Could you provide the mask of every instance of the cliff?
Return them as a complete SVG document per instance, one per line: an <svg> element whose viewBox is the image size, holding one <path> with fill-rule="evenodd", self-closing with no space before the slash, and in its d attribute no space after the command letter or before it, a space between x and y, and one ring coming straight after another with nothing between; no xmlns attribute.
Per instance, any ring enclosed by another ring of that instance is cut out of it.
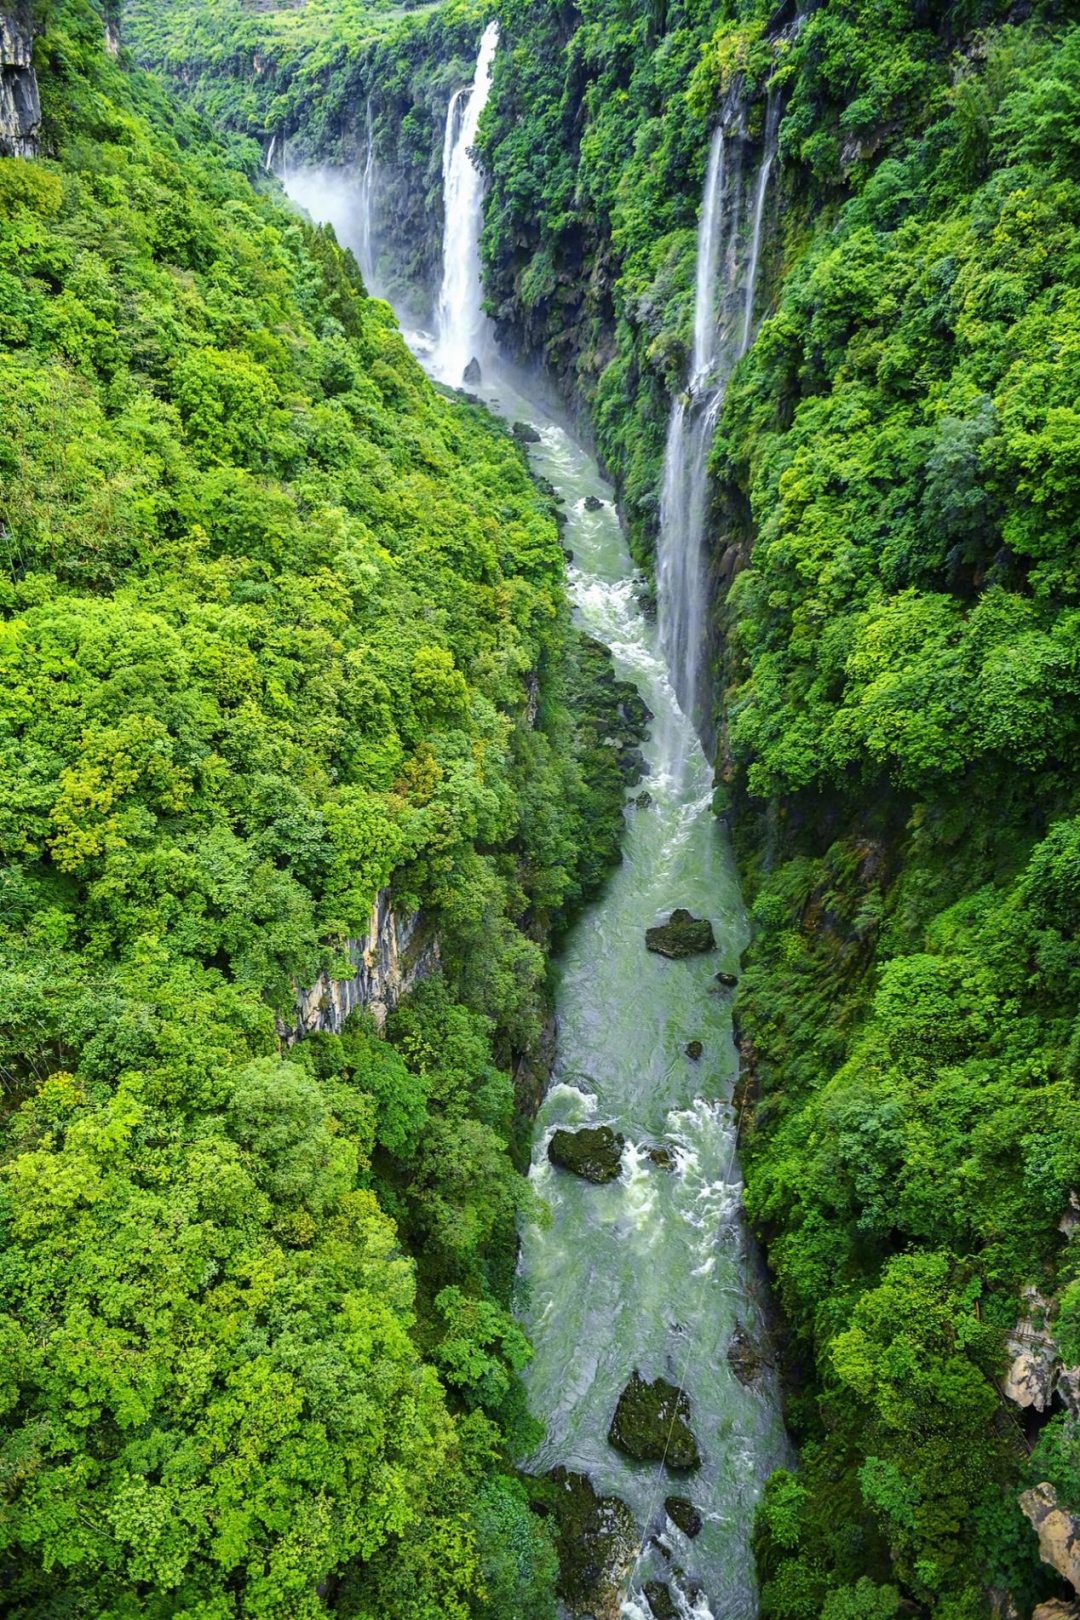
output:
<svg viewBox="0 0 1080 1620"><path fill-rule="evenodd" d="M37 78L33 63L34 28L29 8L21 6L0 11L0 155L28 158L35 156L41 121L41 109Z"/></svg>

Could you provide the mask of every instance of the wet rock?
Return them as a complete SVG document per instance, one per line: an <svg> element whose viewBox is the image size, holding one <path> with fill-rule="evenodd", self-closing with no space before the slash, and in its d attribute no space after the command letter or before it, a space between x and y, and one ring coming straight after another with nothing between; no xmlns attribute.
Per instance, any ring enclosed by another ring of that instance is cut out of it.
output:
<svg viewBox="0 0 1080 1620"><path fill-rule="evenodd" d="M664 1503L666 1513L671 1520L687 1537L692 1539L699 1534L703 1526L703 1518L688 1498L678 1496L669 1496Z"/></svg>
<svg viewBox="0 0 1080 1620"><path fill-rule="evenodd" d="M671 1594L668 1584L653 1580L645 1582L643 1590L654 1620L679 1620L679 1610Z"/></svg>
<svg viewBox="0 0 1080 1620"><path fill-rule="evenodd" d="M641 1461L664 1461L674 1473L697 1469L701 1460L698 1446L690 1426L690 1403L686 1393L662 1378L649 1383L636 1371L620 1396L608 1435L609 1442L624 1454Z"/></svg>
<svg viewBox="0 0 1080 1620"><path fill-rule="evenodd" d="M754 1342L741 1324L737 1324L727 1350L728 1363L739 1382L745 1386L752 1384L760 1373L764 1359L760 1349Z"/></svg>
<svg viewBox="0 0 1080 1620"><path fill-rule="evenodd" d="M645 735L647 726L654 716L647 704L630 682L619 683L620 699L618 712L625 725L638 733L639 737Z"/></svg>
<svg viewBox="0 0 1080 1620"><path fill-rule="evenodd" d="M703 1052L703 1043L699 1040L694 1039L688 1042L685 1048L686 1056L694 1061L700 1060Z"/></svg>
<svg viewBox="0 0 1080 1620"><path fill-rule="evenodd" d="M721 986L725 988L736 988L739 982L737 975L726 971L720 971L715 974L715 981Z"/></svg>
<svg viewBox="0 0 1080 1620"><path fill-rule="evenodd" d="M634 594L640 611L647 622L653 622L657 617L658 608L655 588L643 582L635 588Z"/></svg>
<svg viewBox="0 0 1080 1620"><path fill-rule="evenodd" d="M602 500L592 493L584 498L584 509L590 513L598 511L602 509L604 504Z"/></svg>
<svg viewBox="0 0 1080 1620"><path fill-rule="evenodd" d="M467 385L474 386L482 383L482 369L478 360L474 355L470 360L465 368L462 381Z"/></svg>
<svg viewBox="0 0 1080 1620"><path fill-rule="evenodd" d="M622 1589L638 1549L637 1525L628 1506L618 1497L598 1497L588 1477L558 1467L547 1476L555 1487L554 1511L557 1527L556 1542L560 1568L558 1592L571 1615L578 1617L592 1616L594 1620L619 1620Z"/></svg>
<svg viewBox="0 0 1080 1620"><path fill-rule="evenodd" d="M620 774L626 786L635 786L647 773L647 765L641 750L635 747L620 749L617 754L617 763Z"/></svg>
<svg viewBox="0 0 1080 1620"><path fill-rule="evenodd" d="M1037 1532L1040 1557L1080 1592L1080 1520L1058 1502L1056 1491L1051 1484L1044 1482L1021 1494L1018 1504Z"/></svg>
<svg viewBox="0 0 1080 1620"><path fill-rule="evenodd" d="M512 430L513 436L522 444L538 443L542 439L539 431L531 424L518 421L513 423Z"/></svg>
<svg viewBox="0 0 1080 1620"><path fill-rule="evenodd" d="M660 1168L670 1171L676 1169L676 1160L670 1149L663 1147L655 1147L650 1149L648 1155L651 1161Z"/></svg>
<svg viewBox="0 0 1080 1620"><path fill-rule="evenodd" d="M549 1142L548 1157L552 1163L597 1184L605 1184L617 1178L620 1172L621 1154L624 1138L605 1126L584 1128L574 1131L563 1129L556 1130Z"/></svg>
<svg viewBox="0 0 1080 1620"><path fill-rule="evenodd" d="M711 922L706 919L696 919L685 908L678 908L671 915L667 923L654 926L646 930L646 949L673 959L679 959L706 952L715 948L715 939Z"/></svg>
<svg viewBox="0 0 1080 1620"><path fill-rule="evenodd" d="M651 794L647 791L643 791L637 795L634 802L638 809L646 809L650 808L653 802Z"/></svg>

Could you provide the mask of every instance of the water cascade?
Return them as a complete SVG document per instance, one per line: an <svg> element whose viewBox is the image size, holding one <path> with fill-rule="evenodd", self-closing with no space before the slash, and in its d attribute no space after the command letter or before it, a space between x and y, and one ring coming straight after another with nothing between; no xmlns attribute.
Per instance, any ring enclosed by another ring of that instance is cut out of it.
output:
<svg viewBox="0 0 1080 1620"><path fill-rule="evenodd" d="M780 106L776 96L768 97L762 153L748 193L743 183L745 133L730 121L739 118L739 102L730 103L712 139L698 233L694 333L687 392L674 401L669 421L661 496L657 575L660 634L681 709L701 730L709 709L704 662L707 645L707 587L705 561L709 500L708 455L730 373L751 342L762 225L769 178L775 156Z"/></svg>
<svg viewBox="0 0 1080 1620"><path fill-rule="evenodd" d="M366 136L365 159L359 191L357 233L357 258L365 284L370 289L374 289L376 282L375 267L374 228L375 147L372 104L370 95L367 99L365 120Z"/></svg>
<svg viewBox="0 0 1080 1620"><path fill-rule="evenodd" d="M742 1221L733 1096L738 1067L729 993L716 978L735 971L747 933L738 880L725 832L711 811L712 772L693 726L689 702L704 630L697 580L705 536L705 458L724 380L747 341L764 198L775 135L773 118L750 194L750 256L746 257L741 138L718 133L712 145L699 241L694 356L689 399L673 411L665 481L663 640L639 611L634 573L609 489L589 455L539 401L532 381L510 374L484 336L477 246L481 227L482 179L468 156L487 91L497 36L493 23L484 32L474 85L449 108L444 145L445 259L436 344L413 333L417 353L434 376L458 385L474 355L483 364L482 397L510 420L528 422L540 433L530 452L535 470L555 487L568 515L569 585L578 624L612 650L617 676L633 682L654 715L642 797L628 803L624 856L599 897L574 924L556 964L557 1045L553 1078L537 1117L530 1182L551 1216L522 1228L518 1307L536 1350L525 1375L530 1404L547 1431L529 1466L538 1474L557 1466L589 1476L598 1494L619 1496L632 1510L640 1539L597 1612L649 1620L648 1582L663 1582L681 1620L753 1620L757 1606L750 1536L755 1505L768 1472L788 1460L769 1348L760 1270ZM702 1465L687 1477L624 1456L607 1439L616 1403L636 1370L648 1381L662 1376L686 1391ZM608 1124L623 1140L620 1174L597 1186L551 1164L546 1150L556 1128ZM712 921L717 949L688 960L668 960L646 950L645 930L681 905ZM701 1532L691 1539L666 1514L668 1495L688 1497L701 1514ZM326 186L303 199L316 213L331 195ZM757 1367L742 1351L749 1344L762 1350Z"/></svg>
<svg viewBox="0 0 1080 1620"><path fill-rule="evenodd" d="M429 366L439 379L456 387L461 385L473 359L482 367L492 348L487 321L482 310L479 240L482 218L483 177L472 156L480 117L490 92L492 66L498 39L498 24L492 20L483 31L472 87L457 91L449 104L444 135L442 172L443 176L444 218L442 282L436 312L436 342Z"/></svg>

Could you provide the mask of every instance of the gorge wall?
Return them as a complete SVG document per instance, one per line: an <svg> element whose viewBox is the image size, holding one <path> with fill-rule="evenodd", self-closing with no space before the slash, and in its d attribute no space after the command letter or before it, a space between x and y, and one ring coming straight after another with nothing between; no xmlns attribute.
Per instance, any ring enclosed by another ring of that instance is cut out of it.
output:
<svg viewBox="0 0 1080 1620"><path fill-rule="evenodd" d="M763 226L756 341L733 373L710 450L708 650L713 676L717 808L731 820L756 930L740 992L748 1210L765 1241L783 1318L789 1421L802 1449L802 1472L774 1477L757 1535L764 1615L778 1620L919 1615L966 1620L1070 1597L1044 1565L1018 1499L1080 1503L1075 1415L1051 1400L1022 1427L1001 1393L1025 1288L1038 1288L1066 1364L1077 1362L1080 1289L1060 1219L1079 1180L1080 825L1076 448L1080 38L1068 5L825 0L789 36L763 6L695 0L633 8L504 0L492 96L479 141L490 179L484 246L488 296L505 344L552 372L613 472L636 558L649 566L659 522L666 423L688 377L698 214L712 129L735 96L750 170L762 148L770 89L783 107L772 198ZM182 63L184 7L143 23L138 49L189 77L202 105L261 142L288 125L292 150L330 162L360 152L368 98L375 108L386 256L422 300L429 297L441 223L431 202L448 92L468 80L483 13L458 6L410 21L400 39L344 41L332 67L265 37L238 77L214 38L194 65Z"/></svg>

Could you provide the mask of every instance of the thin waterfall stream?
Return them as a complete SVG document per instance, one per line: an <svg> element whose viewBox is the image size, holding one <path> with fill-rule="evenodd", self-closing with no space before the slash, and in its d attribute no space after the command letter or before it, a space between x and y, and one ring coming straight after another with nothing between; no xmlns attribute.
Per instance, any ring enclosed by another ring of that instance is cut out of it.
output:
<svg viewBox="0 0 1080 1620"><path fill-rule="evenodd" d="M608 486L592 458L539 399L540 389L499 360L480 307L479 252L483 184L470 156L498 39L494 23L485 30L473 83L457 93L448 111L443 156L445 219L443 276L435 333L406 334L432 375L459 387L471 359L482 365L482 382L468 385L504 416L537 428L531 463L556 488L568 515L569 587L578 624L612 650L617 676L633 681L653 714L642 800L628 802L623 861L570 931L556 962L557 1043L554 1072L536 1121L531 1180L550 1217L524 1225L521 1235L518 1308L536 1350L525 1377L531 1407L547 1431L528 1467L539 1473L557 1466L588 1475L599 1494L619 1496L633 1511L641 1541L618 1611L628 1620L649 1620L646 1582L662 1581L683 1620L754 1620L757 1603L750 1539L755 1505L769 1472L789 1459L768 1343L764 1280L742 1219L733 1094L738 1070L729 992L715 975L736 972L748 930L728 838L712 811L712 772L693 723L703 704L708 449L728 378L751 335L763 212L776 141L777 115L771 101L755 170L743 178L748 141L740 128L718 129L710 151L698 239L694 348L688 393L674 405L667 440L658 560L659 626L647 622L638 606L635 574ZM682 1476L620 1454L606 1438L619 1396L635 1372L685 1389L702 1460L699 1470ZM549 1163L547 1148L555 1129L606 1123L624 1139L619 1177L597 1186ZM718 948L687 960L669 960L646 951L645 930L682 905L712 922ZM289 182L293 196L350 242L359 235L344 190L309 175ZM690 1539L664 1511L669 1496L688 1497L702 1516L701 1532ZM764 1364L751 1376L736 1352L746 1342L764 1347Z"/></svg>

